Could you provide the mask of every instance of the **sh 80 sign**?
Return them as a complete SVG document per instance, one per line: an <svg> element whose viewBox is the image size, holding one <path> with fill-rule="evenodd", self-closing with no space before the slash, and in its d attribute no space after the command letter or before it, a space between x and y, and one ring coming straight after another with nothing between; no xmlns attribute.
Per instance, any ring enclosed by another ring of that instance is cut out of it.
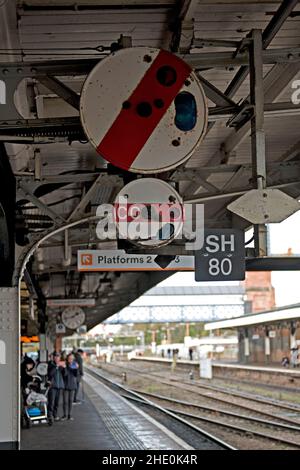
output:
<svg viewBox="0 0 300 470"><path fill-rule="evenodd" d="M245 254L244 231L236 229L217 229L215 230L206 230L204 243L202 249L195 252L195 281L220 281L241 280L245 279Z"/></svg>

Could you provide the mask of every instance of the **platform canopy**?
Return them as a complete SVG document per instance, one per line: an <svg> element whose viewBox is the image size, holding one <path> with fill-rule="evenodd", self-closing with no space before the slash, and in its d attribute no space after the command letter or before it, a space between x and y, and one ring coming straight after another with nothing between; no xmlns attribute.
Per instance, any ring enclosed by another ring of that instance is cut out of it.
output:
<svg viewBox="0 0 300 470"><path fill-rule="evenodd" d="M6 86L6 97L9 102L14 94L18 114L12 106L0 106L0 139L5 145L18 186L16 220L19 248L66 223L94 216L99 204L112 202L120 189L132 179L132 175L107 163L87 140L79 118L79 99L82 86L87 76L96 64L119 47L144 46L172 51L184 59L194 70L203 87L208 103L208 129L201 145L183 165L160 176L177 188L184 201L204 203L206 226L212 228L247 227L226 209L227 205L253 187L251 153L251 121L253 106L250 99L248 45L254 29L261 30L261 48L263 96L264 126L266 141L266 187L279 189L296 199L300 194L300 140L299 136L300 106L297 97L300 75L300 4L295 0L274 1L198 0L102 0L12 0L0 3L0 79ZM37 286L36 292L45 298L96 298L96 306L86 309L88 329L119 311L145 292L170 275L166 272L129 272L78 273L77 268L77 249L116 249L117 240L102 242L96 237L96 221L89 219L84 223L57 234L43 243L35 253L27 275L28 285ZM158 250L160 255L176 255L184 252L183 242L179 240ZM50 328L54 328L59 310L48 311ZM24 296L23 315L29 316L28 298ZM140 251L131 245L126 249Z"/></svg>
<svg viewBox="0 0 300 470"><path fill-rule="evenodd" d="M300 320L300 304L290 305L291 306L282 307L268 311L257 313L250 315L244 315L236 318L226 319L221 320L212 322L206 324L204 328L209 331L220 329L231 329L250 326L255 326L267 324L272 324L282 322L288 320Z"/></svg>

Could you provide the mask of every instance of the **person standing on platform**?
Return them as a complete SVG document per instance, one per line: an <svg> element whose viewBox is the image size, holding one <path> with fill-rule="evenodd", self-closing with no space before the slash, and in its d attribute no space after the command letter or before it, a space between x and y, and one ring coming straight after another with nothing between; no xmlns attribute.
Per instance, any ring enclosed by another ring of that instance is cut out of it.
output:
<svg viewBox="0 0 300 470"><path fill-rule="evenodd" d="M64 382L63 405L63 417L60 419L63 421L67 419L69 420L73 420L72 413L72 408L75 392L77 390L77 386L78 364L74 359L74 355L71 353L67 355L66 366L64 370Z"/></svg>
<svg viewBox="0 0 300 470"><path fill-rule="evenodd" d="M178 356L179 351L177 350L179 349L174 349L173 352L173 357L171 367L172 372L175 372Z"/></svg>
<svg viewBox="0 0 300 470"><path fill-rule="evenodd" d="M81 403L78 399L79 394L80 384L82 380L83 374L84 376L83 369L83 351L82 349L78 349L74 356L75 356L75 361L76 361L78 365L77 384L77 388L74 395L74 403L80 404ZM83 392L82 395L83 397Z"/></svg>
<svg viewBox="0 0 300 470"><path fill-rule="evenodd" d="M298 347L293 347L291 350L291 365L294 369L295 368L298 366Z"/></svg>
<svg viewBox="0 0 300 470"><path fill-rule="evenodd" d="M52 356L52 360L48 364L48 372L47 376L50 383L50 386L48 394L48 421L50 425L55 421L59 421L58 413L58 409L61 390L64 390L64 381L63 377L65 365L64 363L64 367L60 361L60 353L54 352Z"/></svg>

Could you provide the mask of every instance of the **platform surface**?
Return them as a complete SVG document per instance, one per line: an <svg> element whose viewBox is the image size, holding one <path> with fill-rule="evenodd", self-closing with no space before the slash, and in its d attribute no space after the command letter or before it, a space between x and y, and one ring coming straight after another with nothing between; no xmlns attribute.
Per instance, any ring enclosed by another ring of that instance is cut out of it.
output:
<svg viewBox="0 0 300 470"><path fill-rule="evenodd" d="M21 430L21 450L41 450L45 449L54 450L144 450L148 449L161 450L179 450L184 448L191 449L172 433L141 412L133 405L91 376L86 374L84 380L85 402L73 407L74 421L55 422L52 426L42 423L37 423L30 429ZM60 417L62 414L62 410L60 405Z"/></svg>

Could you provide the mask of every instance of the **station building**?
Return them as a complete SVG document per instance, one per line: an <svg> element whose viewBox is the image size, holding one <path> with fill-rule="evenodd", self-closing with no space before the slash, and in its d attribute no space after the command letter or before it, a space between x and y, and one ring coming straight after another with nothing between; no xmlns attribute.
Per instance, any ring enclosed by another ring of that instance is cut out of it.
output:
<svg viewBox="0 0 300 470"><path fill-rule="evenodd" d="M225 330L237 330L239 340L238 363L261 364L280 364L284 356L290 358L291 350L300 345L300 303L286 307L282 307L269 310L258 313L248 314L235 318L212 322L205 325L206 330L214 332L219 332Z"/></svg>

